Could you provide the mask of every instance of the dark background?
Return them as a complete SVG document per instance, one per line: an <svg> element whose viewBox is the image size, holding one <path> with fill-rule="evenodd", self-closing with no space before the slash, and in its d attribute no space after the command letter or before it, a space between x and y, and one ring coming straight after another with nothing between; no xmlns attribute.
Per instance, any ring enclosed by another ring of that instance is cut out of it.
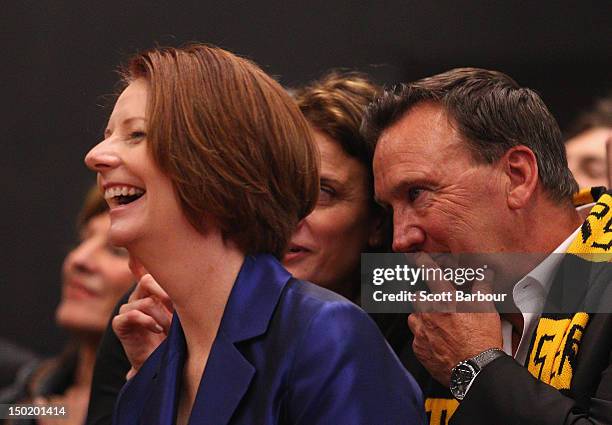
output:
<svg viewBox="0 0 612 425"><path fill-rule="evenodd" d="M3 4L0 31L3 40L1 77L2 87L2 162L0 166L5 207L2 211L3 240L0 270L0 335L46 354L56 352L66 336L54 327L53 312L60 296L60 267L64 255L75 239L74 220L86 189L95 179L83 164L84 153L100 139L109 111L105 105L117 79L114 69L130 52L155 45L177 45L189 41L207 41L251 58L286 85L296 85L315 78L331 67L359 68L386 84L407 81L459 66L476 66L502 70L541 94L563 127L595 98L612 89L610 76L611 64L610 2L569 2L412 1L400 0L371 2L318 0L301 2L227 1L219 2L121 1L23 1Z"/></svg>

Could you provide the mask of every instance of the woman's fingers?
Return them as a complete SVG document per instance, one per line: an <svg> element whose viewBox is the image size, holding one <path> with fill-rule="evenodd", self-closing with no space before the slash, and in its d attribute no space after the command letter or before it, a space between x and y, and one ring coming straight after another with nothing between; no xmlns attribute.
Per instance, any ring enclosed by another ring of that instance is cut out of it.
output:
<svg viewBox="0 0 612 425"><path fill-rule="evenodd" d="M173 312L173 306L168 295L157 283L150 274L144 274L139 281L127 304L121 306L118 315L113 318L112 327L115 333L120 339L133 370L128 374L128 378L134 374L165 338L170 328Z"/></svg>
<svg viewBox="0 0 612 425"><path fill-rule="evenodd" d="M145 329L152 332L159 334L164 332L164 328L151 316L137 309L135 310L130 310L115 316L112 323L113 329L117 335L121 340L128 339L133 332L140 332Z"/></svg>
<svg viewBox="0 0 612 425"><path fill-rule="evenodd" d="M135 289L129 299L130 302L136 300L152 296L156 298L165 306L167 310L171 312L174 310L172 302L168 295L154 279L150 274L145 274L139 281Z"/></svg>
<svg viewBox="0 0 612 425"><path fill-rule="evenodd" d="M139 370L142 365L150 355L162 342L166 337L166 333L161 325L150 315L136 308L132 309L127 308L115 317L112 322L112 328L122 344L129 361L135 371Z"/></svg>
<svg viewBox="0 0 612 425"><path fill-rule="evenodd" d="M123 305L121 307L119 311L119 315L125 314L134 310L139 311L153 318L156 323L167 333L170 327L172 317L172 313L163 305L159 299L149 296L149 297L136 300Z"/></svg>

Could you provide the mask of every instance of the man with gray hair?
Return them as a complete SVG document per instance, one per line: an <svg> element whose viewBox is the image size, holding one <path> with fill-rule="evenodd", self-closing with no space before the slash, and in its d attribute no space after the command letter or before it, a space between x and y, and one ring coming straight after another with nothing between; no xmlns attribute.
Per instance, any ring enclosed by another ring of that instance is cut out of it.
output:
<svg viewBox="0 0 612 425"><path fill-rule="evenodd" d="M418 312L410 315L408 322L414 336L413 349L417 357L443 388L431 391L425 405L432 424L460 424L478 425L503 424L612 424L612 315L580 310L551 314L545 305L568 274L560 271L588 265L586 253L609 253L612 246L612 197L602 191L580 192L580 200L597 201L584 224L572 201L578 187L567 165L561 133L556 122L538 95L499 72L470 68L452 70L387 92L370 106L361 130L376 146L373 164L377 201L393 212L394 237L393 248L395 252L418 253L433 265L430 254L445 253L543 253L541 263L500 263L493 266L496 281L512 282L512 309L503 313L450 313ZM611 272L601 267L599 273L584 282L584 288L598 288L600 294L609 295ZM543 299L540 311L527 311L519 300L539 298ZM551 253L574 253L560 260Z"/></svg>

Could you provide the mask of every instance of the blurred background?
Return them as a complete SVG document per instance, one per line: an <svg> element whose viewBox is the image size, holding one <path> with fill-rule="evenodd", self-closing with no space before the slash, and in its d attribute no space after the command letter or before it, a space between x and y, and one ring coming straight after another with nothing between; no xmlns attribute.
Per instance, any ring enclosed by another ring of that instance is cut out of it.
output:
<svg viewBox="0 0 612 425"><path fill-rule="evenodd" d="M0 172L6 202L2 212L2 250L0 272L0 336L43 354L57 353L65 337L54 325L54 310L60 298L60 269L64 255L77 238L74 223L84 194L95 176L82 165L85 152L101 139L117 79L116 68L131 52L156 45L179 45L193 40L213 43L254 60L283 84L291 87L312 80L331 67L355 68L370 74L379 82L388 85L416 79L462 65L498 69L514 77L520 84L538 90L564 129L579 113L612 89L611 72L612 59L611 2L587 2L553 1L524 2L388 0L384 1L312 0L305 2L279 1L103 1L13 1L3 3L1 32L4 46L1 66L3 130Z"/></svg>

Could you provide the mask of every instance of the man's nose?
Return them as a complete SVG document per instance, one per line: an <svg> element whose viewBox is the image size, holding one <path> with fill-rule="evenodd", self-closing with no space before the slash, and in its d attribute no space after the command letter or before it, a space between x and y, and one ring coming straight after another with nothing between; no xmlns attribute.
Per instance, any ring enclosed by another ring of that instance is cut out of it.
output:
<svg viewBox="0 0 612 425"><path fill-rule="evenodd" d="M413 252L421 250L426 238L424 230L415 224L406 222L401 220L394 219L393 245L392 247L394 252L400 252L402 253Z"/></svg>

